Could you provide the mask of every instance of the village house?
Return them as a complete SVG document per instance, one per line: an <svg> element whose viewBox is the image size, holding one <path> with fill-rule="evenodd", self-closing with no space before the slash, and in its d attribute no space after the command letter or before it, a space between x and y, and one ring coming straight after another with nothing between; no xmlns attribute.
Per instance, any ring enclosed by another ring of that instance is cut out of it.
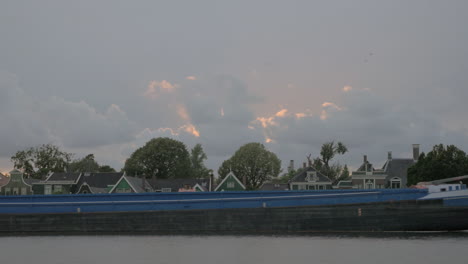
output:
<svg viewBox="0 0 468 264"><path fill-rule="evenodd" d="M204 192L212 190L211 183L212 181L209 179L196 179L190 178L186 179L182 178L176 179L150 179L149 182L151 186L155 192Z"/></svg>
<svg viewBox="0 0 468 264"><path fill-rule="evenodd" d="M306 168L304 162L304 169L300 172L295 175L289 182L289 190L321 190L332 189L332 182L329 178L318 171L310 165Z"/></svg>
<svg viewBox="0 0 468 264"><path fill-rule="evenodd" d="M75 189L77 194L91 194L108 193L116 184L120 180L124 174L123 172L101 173L91 173L87 172L82 175L79 180Z"/></svg>
<svg viewBox="0 0 468 264"><path fill-rule="evenodd" d="M72 194L76 192L76 187L78 182L82 176L83 173L59 172L50 172L44 180L33 183L32 187L34 194L43 194L47 195L54 194Z"/></svg>
<svg viewBox="0 0 468 264"><path fill-rule="evenodd" d="M128 176L124 173L120 179L118 181L109 191L109 193L136 193L153 192L153 190L151 186L147 180L143 177L140 178Z"/></svg>
<svg viewBox="0 0 468 264"><path fill-rule="evenodd" d="M245 185L238 179L232 171L226 175L226 176L216 187L213 191L245 191L246 189Z"/></svg>
<svg viewBox="0 0 468 264"><path fill-rule="evenodd" d="M263 183L259 189L261 191L280 191L289 190L289 184L285 183Z"/></svg>
<svg viewBox="0 0 468 264"><path fill-rule="evenodd" d="M419 144L413 144L413 158L398 158L396 159L392 157L392 152L388 152L387 160L381 169L375 169L371 163L368 160L366 155L364 155L363 163L357 171L353 171L351 175L353 187L361 189L403 188L407 186L407 169L417 162L419 155Z"/></svg>
<svg viewBox="0 0 468 264"><path fill-rule="evenodd" d="M2 176L6 178L9 178L8 182L0 188L0 194L3 195L29 195L33 193L31 184L30 184L24 179L23 174L21 171L15 169L10 172L10 177Z"/></svg>

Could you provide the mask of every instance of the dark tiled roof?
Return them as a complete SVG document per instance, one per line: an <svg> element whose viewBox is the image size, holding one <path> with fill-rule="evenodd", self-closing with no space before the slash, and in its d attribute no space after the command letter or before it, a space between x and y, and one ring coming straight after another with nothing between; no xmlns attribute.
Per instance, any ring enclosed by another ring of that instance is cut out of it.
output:
<svg viewBox="0 0 468 264"><path fill-rule="evenodd" d="M415 163L413 159L392 159L387 161L383 167L385 171L389 178L398 177L402 178L406 178L407 174L407 169L413 165Z"/></svg>
<svg viewBox="0 0 468 264"><path fill-rule="evenodd" d="M209 183L209 179L158 179L154 180L150 179L149 182L152 187L155 191L161 190L163 188L171 188L171 191L178 191L179 189L184 187L184 185L189 185L192 187L196 185L197 183L201 186L207 188L208 188Z"/></svg>
<svg viewBox="0 0 468 264"><path fill-rule="evenodd" d="M369 172L374 170L373 165L369 162L368 162L369 161L365 162L359 167L357 171L360 171L365 172L365 171ZM366 168L366 164L367 163L367 171Z"/></svg>
<svg viewBox="0 0 468 264"><path fill-rule="evenodd" d="M264 191L284 190L289 190L289 185L286 183L279 184L271 183L264 183L259 189L259 190Z"/></svg>
<svg viewBox="0 0 468 264"><path fill-rule="evenodd" d="M144 186L145 186L143 189L143 185L142 178L141 178L126 176L125 178L131 185L131 186L135 188L137 193L147 192L151 192L152 191L152 187L151 186L145 178L144 182Z"/></svg>
<svg viewBox="0 0 468 264"><path fill-rule="evenodd" d="M80 174L81 173L75 173L63 172L59 173L55 172L49 178L48 176L47 182L50 181L70 181L74 182L75 181L79 178Z"/></svg>
<svg viewBox="0 0 468 264"><path fill-rule="evenodd" d="M289 181L290 183L295 182L306 182L306 180L307 172L312 171L313 171L317 172L317 176L318 178L316 182L327 182L331 183L332 181L326 176L322 174L312 167L308 167L307 169L297 174Z"/></svg>
<svg viewBox="0 0 468 264"><path fill-rule="evenodd" d="M39 179L25 178L24 180L26 184L31 185L35 183L40 182L40 181Z"/></svg>
<svg viewBox="0 0 468 264"><path fill-rule="evenodd" d="M86 183L88 185L92 188L107 188L109 184L110 185L115 185L118 181L123 175L123 172L115 172L110 173L83 173L83 174L78 183L78 187L77 190L79 190L82 184Z"/></svg>

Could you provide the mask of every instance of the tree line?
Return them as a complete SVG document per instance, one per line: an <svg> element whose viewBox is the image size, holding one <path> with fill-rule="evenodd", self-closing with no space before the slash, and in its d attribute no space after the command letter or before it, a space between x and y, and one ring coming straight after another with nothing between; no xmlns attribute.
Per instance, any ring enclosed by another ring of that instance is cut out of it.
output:
<svg viewBox="0 0 468 264"><path fill-rule="evenodd" d="M135 150L126 160L122 171L126 171L130 175L161 179L186 178L209 178L214 172L205 166L207 156L201 144L197 144L189 151L184 143L167 137L150 139L145 145ZM218 170L218 181L222 180L231 170L245 184L247 189L252 190L258 189L263 183L272 180L286 182L296 173L301 170L285 173L280 178L281 168L281 162L276 154L266 149L263 144L254 142L243 145L228 159L224 161ZM64 151L52 144L46 144L40 146L18 151L11 159L16 169L22 169L27 177L41 179L51 172L116 172L108 165L101 165L96 160L93 153L77 159L72 159L75 155ZM313 160L313 166L333 180L338 180L348 177L347 166L343 167L337 163L330 163L335 155L347 153L347 148L341 143L328 142L322 146L320 156Z"/></svg>
<svg viewBox="0 0 468 264"><path fill-rule="evenodd" d="M151 139L143 146L135 150L126 161L122 171L126 171L128 175L140 176L159 179L190 178L208 178L214 173L204 165L207 157L201 144L196 144L189 152L184 143L173 139L164 137ZM247 143L239 148L231 157L223 162L218 170L218 180L222 180L231 170L245 184L248 190L256 190L265 182L272 181L278 183L286 183L303 170L304 168L292 169L287 172L282 173L280 160L276 154L266 149L262 143ZM22 169L27 177L41 179L51 172L115 172L116 170L108 165L101 165L96 160L93 153L77 159L73 159L74 154L63 151L59 147L52 144L46 144L18 151L11 159L16 169ZM412 185L422 181L428 181L468 174L468 157L465 152L452 145L446 147L439 143L427 155L423 152L416 163L408 170L408 184ZM348 166L333 161L338 155L342 155L348 152L347 147L341 142L330 141L322 145L319 156L312 158L310 154L306 157L310 166L331 179L333 183L350 178Z"/></svg>

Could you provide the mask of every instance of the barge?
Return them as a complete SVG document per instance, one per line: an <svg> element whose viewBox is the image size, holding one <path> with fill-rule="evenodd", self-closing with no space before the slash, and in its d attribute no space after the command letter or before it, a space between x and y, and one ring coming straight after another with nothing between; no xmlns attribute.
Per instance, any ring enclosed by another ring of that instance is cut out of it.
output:
<svg viewBox="0 0 468 264"><path fill-rule="evenodd" d="M270 234L326 232L374 232L397 231L451 231L468 229L468 191L465 184L442 184L438 185L428 185L421 189L329 190L318 191L226 192L162 193L74 195L43 195L9 196L0 197L0 235L21 234L152 234Z"/></svg>

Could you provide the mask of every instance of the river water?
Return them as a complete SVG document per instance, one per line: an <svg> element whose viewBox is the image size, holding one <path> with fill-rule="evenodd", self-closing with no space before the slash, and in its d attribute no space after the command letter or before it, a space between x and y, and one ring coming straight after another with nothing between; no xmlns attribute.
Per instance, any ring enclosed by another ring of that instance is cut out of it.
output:
<svg viewBox="0 0 468 264"><path fill-rule="evenodd" d="M413 263L436 264L453 263L468 263L467 253L468 247L468 232L458 232L454 233L432 233L428 234L414 233L410 234L370 235L282 236L61 236L27 237L0 237L0 255L1 263L9 264L20 263L48 264L61 263L73 264L78 263L126 263L130 264L149 263L201 263L206 264L215 263L219 264L242 263L294 264L306 263L310 264L331 263L382 264Z"/></svg>

